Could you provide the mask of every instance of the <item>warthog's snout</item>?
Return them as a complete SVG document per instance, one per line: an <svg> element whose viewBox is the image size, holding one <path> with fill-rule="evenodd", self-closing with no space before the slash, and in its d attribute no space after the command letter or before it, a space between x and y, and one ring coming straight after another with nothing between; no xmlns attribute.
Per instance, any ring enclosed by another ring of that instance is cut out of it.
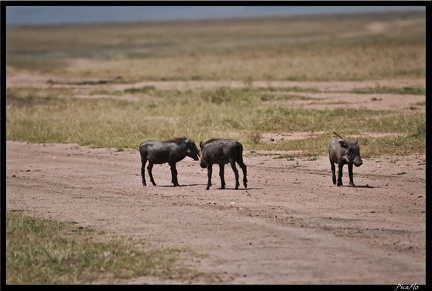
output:
<svg viewBox="0 0 432 291"><path fill-rule="evenodd" d="M357 157L354 161L355 162L353 162L356 167L360 167L363 163L361 159Z"/></svg>
<svg viewBox="0 0 432 291"><path fill-rule="evenodd" d="M207 167L207 163L201 158L200 163L201 168L206 168Z"/></svg>

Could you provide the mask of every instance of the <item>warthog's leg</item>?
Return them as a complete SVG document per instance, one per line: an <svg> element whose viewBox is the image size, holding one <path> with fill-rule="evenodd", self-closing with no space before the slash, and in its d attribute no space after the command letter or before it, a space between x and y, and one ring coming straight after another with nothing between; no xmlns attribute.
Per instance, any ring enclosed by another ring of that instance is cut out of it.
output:
<svg viewBox="0 0 432 291"><path fill-rule="evenodd" d="M147 167L150 178L151 183L155 186L156 186L156 183L155 182L152 174L153 162L149 161L149 163L148 167Z"/></svg>
<svg viewBox="0 0 432 291"><path fill-rule="evenodd" d="M225 165L221 164L219 166L219 174L221 182L221 189L225 189L226 184L224 178L224 166Z"/></svg>
<svg viewBox="0 0 432 291"><path fill-rule="evenodd" d="M230 160L230 162L233 172L234 170L236 184L235 185L235 189L237 190L239 186L239 174L235 164L235 160L231 159L233 160Z"/></svg>
<svg viewBox="0 0 432 291"><path fill-rule="evenodd" d="M209 189L211 185L212 168L212 164L208 163L207 166L208 177L208 181L207 185L206 190L210 190Z"/></svg>
<svg viewBox="0 0 432 291"><path fill-rule="evenodd" d="M332 175L332 181L335 186L336 184L336 178L335 167L335 163L334 165L333 161L330 160Z"/></svg>
<svg viewBox="0 0 432 291"><path fill-rule="evenodd" d="M343 170L344 163L340 162L338 164L338 173L337 186L343 186L342 179L343 174L342 170Z"/></svg>
<svg viewBox="0 0 432 291"><path fill-rule="evenodd" d="M172 176L172 182L174 186L180 186L178 182L177 175L178 173L176 169L176 163L170 163L171 172Z"/></svg>
<svg viewBox="0 0 432 291"><path fill-rule="evenodd" d="M350 180L349 184L351 187L355 187L355 185L353 181L353 164L348 164L349 182Z"/></svg>
<svg viewBox="0 0 432 291"><path fill-rule="evenodd" d="M243 184L246 189L247 187L247 166L242 162L244 161L238 161L238 163L242 170L243 174Z"/></svg>
<svg viewBox="0 0 432 291"><path fill-rule="evenodd" d="M146 159L142 158L142 165L141 170L142 182L143 186L146 186L145 173L145 165L147 161Z"/></svg>

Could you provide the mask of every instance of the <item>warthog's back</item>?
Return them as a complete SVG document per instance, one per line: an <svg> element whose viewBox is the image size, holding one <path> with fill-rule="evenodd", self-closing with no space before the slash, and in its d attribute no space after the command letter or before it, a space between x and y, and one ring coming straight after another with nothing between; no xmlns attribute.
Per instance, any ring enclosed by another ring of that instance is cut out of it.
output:
<svg viewBox="0 0 432 291"><path fill-rule="evenodd" d="M147 140L141 143L139 148L141 157L146 157L149 159L160 160L169 158L178 161L182 160L184 157L189 156L195 160L199 159L198 155L199 151L196 146L194 141L188 138L184 137L161 141Z"/></svg>
<svg viewBox="0 0 432 291"><path fill-rule="evenodd" d="M241 157L242 155L243 148L240 142L232 139L211 139L204 143L204 146L202 151L202 155L204 159L210 159L214 163L228 163L230 158L233 159L237 159L237 157Z"/></svg>

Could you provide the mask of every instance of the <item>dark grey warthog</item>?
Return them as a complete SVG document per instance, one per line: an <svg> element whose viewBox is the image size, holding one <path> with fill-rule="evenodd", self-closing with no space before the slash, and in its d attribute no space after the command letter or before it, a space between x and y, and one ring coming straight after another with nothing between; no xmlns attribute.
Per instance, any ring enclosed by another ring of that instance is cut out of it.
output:
<svg viewBox="0 0 432 291"><path fill-rule="evenodd" d="M235 164L237 161L243 172L243 184L246 189L247 185L247 167L243 161L243 147L241 143L232 139L210 139L205 142L200 141L200 166L203 168L207 168L208 172L208 181L206 189L208 191L211 185L212 167L213 164L219 164L219 174L221 181L221 189L225 189L224 168L224 164L230 163L235 175L236 182L235 189L237 190L240 184L239 181L239 174Z"/></svg>
<svg viewBox="0 0 432 291"><path fill-rule="evenodd" d="M344 164L348 164L348 170L350 182L349 183L350 186L355 187L353 180L353 164L357 167L361 166L363 162L360 156L360 148L358 145L358 141L352 141L340 138L335 138L329 145L329 158L331 166L332 174L332 178L333 184L336 184L335 165L336 163L338 166L338 173L337 186L342 186L342 172Z"/></svg>
<svg viewBox="0 0 432 291"><path fill-rule="evenodd" d="M144 186L146 186L145 173L145 165L148 160L149 163L147 167L150 179L153 185L156 185L152 173L153 164L162 164L168 162L171 168L172 182L175 186L180 186L178 182L177 176L176 163L182 160L187 156L188 156L195 160L199 159L198 155L199 151L194 141L185 137L161 141L148 140L141 143L139 147L142 165L141 170L142 182Z"/></svg>

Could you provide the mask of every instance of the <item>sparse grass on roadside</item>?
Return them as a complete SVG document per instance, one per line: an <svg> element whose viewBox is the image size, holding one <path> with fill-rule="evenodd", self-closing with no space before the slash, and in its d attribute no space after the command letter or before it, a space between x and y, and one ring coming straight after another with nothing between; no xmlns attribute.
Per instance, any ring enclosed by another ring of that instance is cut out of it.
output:
<svg viewBox="0 0 432 291"><path fill-rule="evenodd" d="M290 98L298 99L302 96L289 97L276 95L268 95L260 90L250 89L221 88L184 90L137 89L136 94L145 94L147 98L137 101L118 100L114 97L110 98L87 99L57 98L39 91L35 94L25 89L7 89L7 120L6 139L40 142L76 143L96 147L116 148L120 150L127 148L136 148L143 139L167 139L176 136L188 136L198 141L213 137L228 136L235 132L236 138L243 142L248 149L281 150L302 150L302 155L325 155L325 149L333 131L343 134L360 135L365 132L380 133L393 133L409 137L397 150L392 148L395 142L383 143L383 147L368 151L374 155L386 155L398 152L406 154L423 152L425 147L425 113L338 108L321 110L297 108L290 105ZM267 132L328 132L324 136L301 141L285 141L275 144L266 144L261 142L261 134Z"/></svg>
<svg viewBox="0 0 432 291"><path fill-rule="evenodd" d="M27 216L17 212L8 210L6 214L6 268L6 283L11 285L68 284L112 283L124 279L128 279L143 276L154 276L164 278L180 278L195 275L194 271L184 267L180 257L181 251L177 249L149 249L142 241L119 237L115 238L107 238L104 234L90 228L77 227L72 224Z"/></svg>

